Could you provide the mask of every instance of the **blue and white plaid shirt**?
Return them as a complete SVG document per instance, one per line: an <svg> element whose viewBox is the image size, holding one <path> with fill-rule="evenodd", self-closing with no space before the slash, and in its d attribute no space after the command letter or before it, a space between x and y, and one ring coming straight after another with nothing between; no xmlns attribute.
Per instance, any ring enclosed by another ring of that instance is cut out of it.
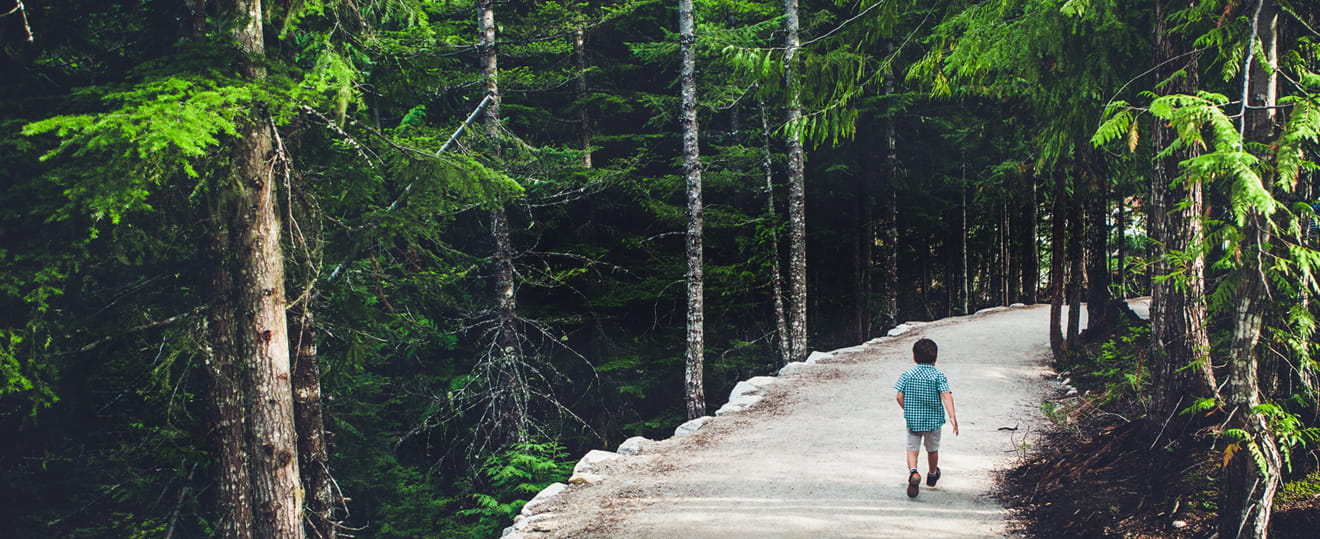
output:
<svg viewBox="0 0 1320 539"><path fill-rule="evenodd" d="M946 421L944 408L940 395L950 390L946 376L930 364L919 364L901 375L893 388L904 395L903 410L908 429L917 432L931 431L941 428Z"/></svg>

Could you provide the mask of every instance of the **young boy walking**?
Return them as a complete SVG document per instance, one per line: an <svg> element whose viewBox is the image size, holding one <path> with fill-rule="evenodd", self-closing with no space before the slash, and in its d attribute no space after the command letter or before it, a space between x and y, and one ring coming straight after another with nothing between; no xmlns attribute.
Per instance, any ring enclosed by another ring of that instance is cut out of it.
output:
<svg viewBox="0 0 1320 539"><path fill-rule="evenodd" d="M938 464L938 452L946 411L956 437L959 431L953 399L946 376L934 367L938 353L938 347L934 341L924 338L913 345L913 359L917 365L900 375L895 385L898 405L902 408L907 427L906 459L909 470L906 494L911 497L918 496L921 477L917 467L920 447L924 441L928 459L927 485L934 487L941 476Z"/></svg>

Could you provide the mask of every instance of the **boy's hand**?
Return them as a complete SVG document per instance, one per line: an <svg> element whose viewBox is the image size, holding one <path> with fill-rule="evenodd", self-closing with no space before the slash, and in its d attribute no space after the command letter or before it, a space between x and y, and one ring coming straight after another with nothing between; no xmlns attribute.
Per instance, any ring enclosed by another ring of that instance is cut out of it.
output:
<svg viewBox="0 0 1320 539"><path fill-rule="evenodd" d="M959 435L959 427L956 418L951 418L952 431L955 435L955 436Z"/></svg>

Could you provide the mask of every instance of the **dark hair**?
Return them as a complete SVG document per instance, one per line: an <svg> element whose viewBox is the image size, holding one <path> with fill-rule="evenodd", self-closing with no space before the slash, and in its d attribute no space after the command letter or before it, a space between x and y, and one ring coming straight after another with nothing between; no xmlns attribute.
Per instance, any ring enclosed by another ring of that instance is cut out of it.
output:
<svg viewBox="0 0 1320 539"><path fill-rule="evenodd" d="M938 346L932 339L924 338L917 341L913 346L914 362L921 364L932 364L936 362L938 351Z"/></svg>

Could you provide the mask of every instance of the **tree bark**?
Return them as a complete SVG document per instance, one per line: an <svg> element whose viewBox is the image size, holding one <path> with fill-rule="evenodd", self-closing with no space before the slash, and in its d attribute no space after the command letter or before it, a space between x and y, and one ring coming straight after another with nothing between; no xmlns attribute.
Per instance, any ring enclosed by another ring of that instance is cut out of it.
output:
<svg viewBox="0 0 1320 539"><path fill-rule="evenodd" d="M1233 453L1222 473L1219 532L1220 537L1267 538L1274 498L1280 479L1281 461L1276 442L1263 416L1253 408L1260 404L1258 343L1270 291L1264 273L1272 239L1270 225L1262 208L1250 207L1241 230L1241 281L1234 295L1235 310L1228 352L1228 380L1225 397L1230 416L1227 427L1245 432L1249 441L1237 442L1239 449ZM1274 0L1259 0L1247 4L1244 13L1250 13L1253 33L1259 40L1248 45L1243 71L1245 78L1241 129L1245 141L1267 144L1275 139L1275 107L1277 103L1277 66L1278 6ZM1265 178L1266 189L1274 183Z"/></svg>
<svg viewBox="0 0 1320 539"><path fill-rule="evenodd" d="M593 168L591 148L592 140L590 126L590 118L587 106L589 99L586 72L588 65L585 48L585 29L579 28L573 31L572 35L575 66L578 74L574 82L575 91L577 100L580 148L583 152L582 163L585 168Z"/></svg>
<svg viewBox="0 0 1320 539"><path fill-rule="evenodd" d="M1080 324L1082 305L1082 286L1084 278L1083 269L1083 238L1085 233L1083 229L1083 209L1082 204L1083 194L1075 192L1070 200L1068 215L1067 252L1068 261L1067 294L1069 309L1065 349L1073 349L1079 345ZM1079 177L1074 191L1083 189L1083 180Z"/></svg>
<svg viewBox="0 0 1320 539"><path fill-rule="evenodd" d="M294 338L294 353L293 384L295 421L298 433L298 449L303 482L307 495L306 504L309 535L316 538L331 539L337 537L338 509L342 501L336 493L329 465L329 448L324 424L316 326L311 310L306 308L291 323L289 334Z"/></svg>
<svg viewBox="0 0 1320 539"><path fill-rule="evenodd" d="M490 226L493 245L492 255L495 309L495 331L492 354L485 376L493 384L490 405L492 413L489 417L500 417L499 422L488 432L497 446L526 441L530 414L529 395L523 373L523 359L519 330L518 307L513 252L507 209L502 204L489 211ZM493 156L498 159L501 155L501 97L499 84L498 51L496 46L497 28L494 8L495 0L478 0L476 5L478 14L478 37L477 50L486 93L492 98L484 111L483 124L490 142Z"/></svg>
<svg viewBox="0 0 1320 539"><path fill-rule="evenodd" d="M1157 275L1174 277L1152 282L1150 311L1151 335L1152 416L1160 423L1191 403L1186 399L1217 396L1215 377L1211 362L1205 298L1205 258L1200 247L1204 206L1200 178L1179 179L1179 164L1199 153L1195 146L1187 146L1153 162L1149 210L1150 236L1154 243L1163 246L1163 253L1196 253L1191 257L1162 255L1154 258L1152 271ZM1171 31L1167 18L1176 8L1174 4L1187 4L1186 0L1156 2L1156 76L1158 81L1167 81L1164 91L1174 94L1193 94L1197 88L1196 56L1186 56L1190 46L1181 36ZM1172 127L1157 121L1153 127L1152 142L1156 150L1163 150L1173 143L1177 135ZM1173 63L1183 57L1190 58L1183 64Z"/></svg>
<svg viewBox="0 0 1320 539"><path fill-rule="evenodd" d="M272 167L268 164L274 149L272 127L261 120L267 115L261 110L240 127L233 153L233 173L225 200L231 203L223 209L233 241L233 305L237 314L233 341L242 365L240 369L245 388L246 436L251 477L252 510L256 537L302 538L303 490L300 482L294 422L284 286L283 255ZM240 69L248 79L265 79L262 7L259 0L234 0L238 21L232 33L241 53Z"/></svg>
<svg viewBox="0 0 1320 539"><path fill-rule="evenodd" d="M703 296L704 274L702 246L703 225L702 186L697 109L697 100L695 72L695 26L692 0L679 0L679 31L681 62L680 70L681 104L680 119L682 126L684 161L684 175L686 183L688 222L686 240L688 309L687 314L687 342L685 364L685 397L688 419L705 416L706 409L703 380L704 360L704 300Z"/></svg>
<svg viewBox="0 0 1320 539"><path fill-rule="evenodd" d="M789 246L790 322L791 347L794 360L799 361L806 359L808 334L807 305L806 218L805 191L805 158L800 121L802 116L797 54L800 46L798 0L784 0L784 24L785 40L784 77L787 100L786 122L787 128L786 144L788 161L788 205L790 236Z"/></svg>
<svg viewBox="0 0 1320 539"><path fill-rule="evenodd" d="M1037 177L1031 173L1029 180L1028 207L1024 213L1023 238L1022 301L1027 304L1034 304L1039 301L1040 257L1037 238L1038 228Z"/></svg>
<svg viewBox="0 0 1320 539"><path fill-rule="evenodd" d="M897 268L899 235L897 219L896 186L899 173L897 153L897 132L895 118L892 114L886 119L884 137L885 150L882 169L887 176L889 188L882 196L883 228L880 235L882 247L881 260L883 276L880 306L881 332L887 331L898 324L898 277ZM891 96L896 90L896 78L892 70L884 73L884 93ZM894 47L892 42L886 42L886 51L892 53Z"/></svg>
<svg viewBox="0 0 1320 539"><path fill-rule="evenodd" d="M774 193L772 155L770 147L770 136L771 132L764 102L759 102L759 110L762 130L763 160L762 164L765 177L767 227L770 231L771 253L770 259L774 317L776 326L780 363L785 365L792 361L791 342L783 298L784 290L780 259L781 250L779 241L777 216Z"/></svg>
<svg viewBox="0 0 1320 539"><path fill-rule="evenodd" d="M245 436L246 428L243 385L238 368L238 358L234 334L236 324L233 298L234 285L230 268L232 264L232 247L227 220L219 207L213 207L211 218L211 276L206 296L208 345L206 366L207 388L211 419L208 437L215 494L213 501L216 536L225 539L248 539L254 537L250 488L251 480Z"/></svg>
<svg viewBox="0 0 1320 539"><path fill-rule="evenodd" d="M1066 177L1063 172L1056 172L1053 207L1051 245L1050 289L1051 293L1050 328L1050 341L1052 353L1056 362L1063 360L1067 350L1061 326L1062 310L1065 292L1066 236L1065 222L1067 218L1067 206Z"/></svg>
<svg viewBox="0 0 1320 539"><path fill-rule="evenodd" d="M1106 187L1101 175L1093 171L1088 171L1087 180L1085 211L1086 266L1087 296L1087 332L1095 338L1109 333L1113 325L1113 320L1116 312L1112 305L1109 288L1111 280L1108 264L1108 236L1110 229L1107 222L1108 206Z"/></svg>

